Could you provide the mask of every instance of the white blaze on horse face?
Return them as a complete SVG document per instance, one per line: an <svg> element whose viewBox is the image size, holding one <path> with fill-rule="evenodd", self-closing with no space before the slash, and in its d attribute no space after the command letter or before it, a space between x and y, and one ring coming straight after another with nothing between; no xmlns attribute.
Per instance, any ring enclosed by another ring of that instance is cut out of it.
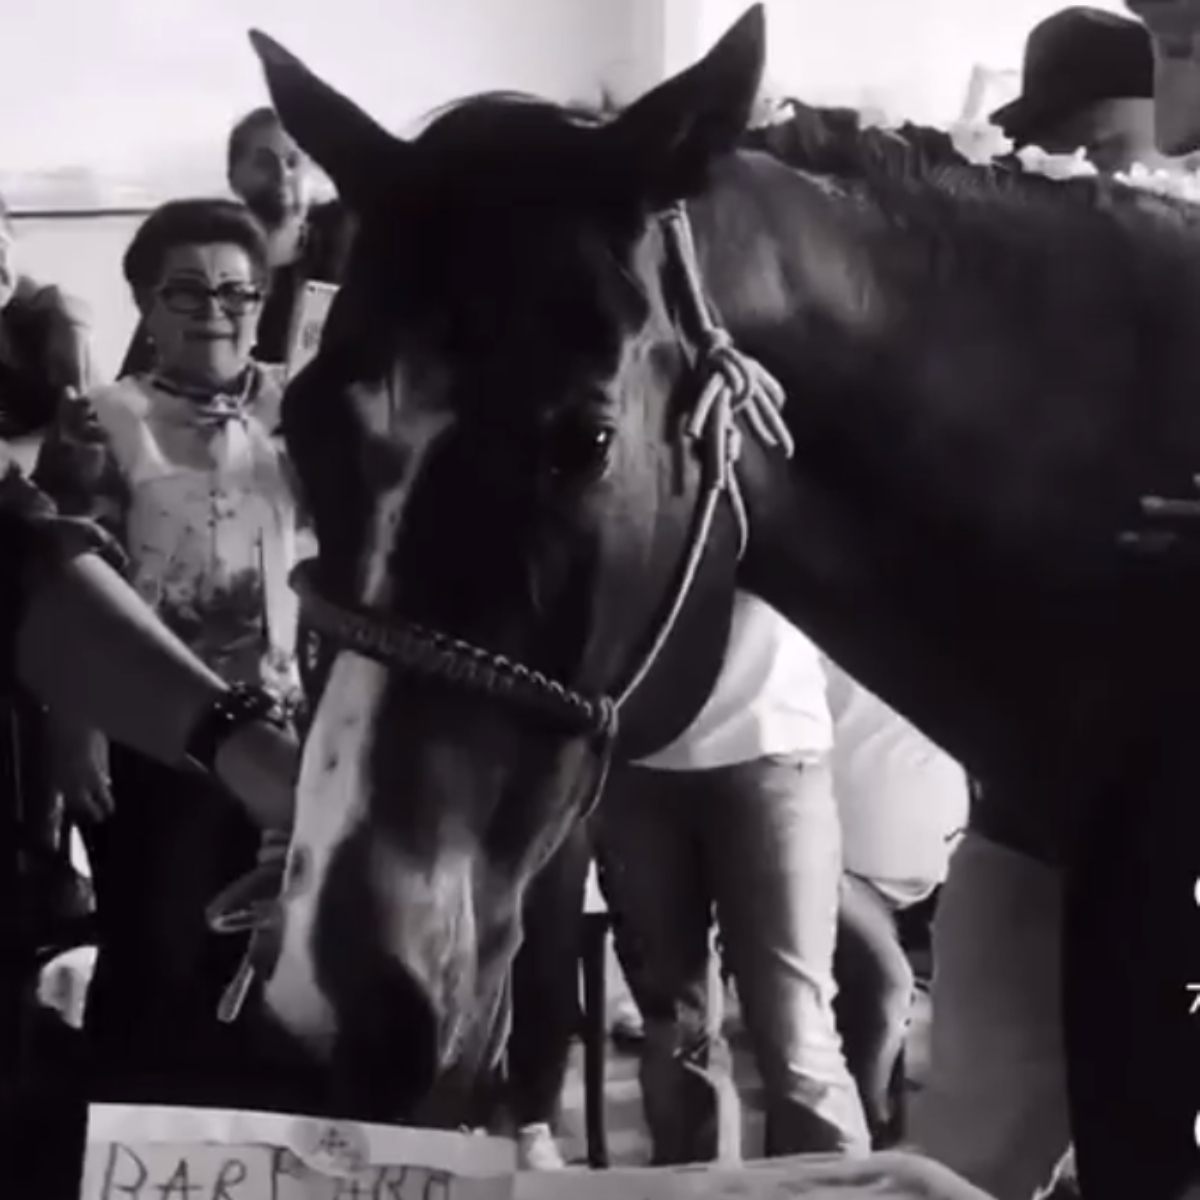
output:
<svg viewBox="0 0 1200 1200"><path fill-rule="evenodd" d="M373 435L406 447L408 456L402 475L394 484L377 497L361 564L362 578L361 601L368 607L386 604L391 588L389 565L399 525L417 477L431 448L453 423L453 415L443 404L447 389L446 374L424 369L419 387L412 382L412 374L399 363L394 370L390 388L382 393L364 390L351 395L363 426Z"/></svg>
<svg viewBox="0 0 1200 1200"><path fill-rule="evenodd" d="M337 1030L336 1016L317 981L311 947L317 909L333 852L365 817L369 790L365 771L373 745L374 717L388 680L384 667L352 652L342 652L335 660L305 745L297 790L296 811L287 878L292 878L291 857L299 853L307 858L297 886L283 895L286 917L278 962L264 989L265 1006L286 1030L324 1058L331 1053Z"/></svg>
<svg viewBox="0 0 1200 1200"><path fill-rule="evenodd" d="M337 1033L337 1017L316 976L312 950L314 929L328 871L336 849L368 819L373 786L369 766L389 676L388 667L353 651L342 651L335 660L310 727L302 759L290 856L302 854L307 858L295 891L284 894L285 922L278 962L264 989L264 1004L285 1029L323 1057L330 1056ZM359 600L365 609L380 609L388 601L391 585L389 569L397 532L415 481L433 443L452 425L452 415L440 407L440 395L423 389L405 400L404 377L398 370L387 393L364 393L351 396L367 429L376 436L393 438L408 451L402 476L376 499L360 565Z"/></svg>

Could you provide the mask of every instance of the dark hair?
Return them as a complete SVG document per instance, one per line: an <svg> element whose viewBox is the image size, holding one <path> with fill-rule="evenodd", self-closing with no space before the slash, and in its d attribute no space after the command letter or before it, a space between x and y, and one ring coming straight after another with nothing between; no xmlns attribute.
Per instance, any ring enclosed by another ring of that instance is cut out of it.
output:
<svg viewBox="0 0 1200 1200"><path fill-rule="evenodd" d="M202 198L175 200L163 204L147 217L134 235L123 257L123 275L135 293L152 287L159 282L164 261L171 250L179 246L224 243L236 245L245 251L257 272L265 275L268 268L267 236L259 222L245 206L235 201Z"/></svg>
<svg viewBox="0 0 1200 1200"><path fill-rule="evenodd" d="M269 106L262 106L251 111L238 120L231 129L227 145L227 171L231 173L237 162L244 156L252 138L262 130L283 130L282 122L277 112Z"/></svg>

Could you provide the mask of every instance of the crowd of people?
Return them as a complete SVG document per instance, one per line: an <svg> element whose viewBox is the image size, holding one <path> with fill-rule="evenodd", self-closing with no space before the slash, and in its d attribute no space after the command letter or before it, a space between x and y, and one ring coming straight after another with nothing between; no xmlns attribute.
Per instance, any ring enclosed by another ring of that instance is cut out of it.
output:
<svg viewBox="0 0 1200 1200"><path fill-rule="evenodd" d="M513 1015L502 1127L517 1137L523 1166L546 1170L563 1164L554 1131L578 1013L583 897L594 859L631 1000L613 1014L614 1031L639 1054L642 1095L656 1163L737 1158L742 1124L721 1027L724 1001L733 991L766 1096L766 1154L860 1151L910 1138L1002 1200L1027 1200L1068 1142L1056 979L1061 880L1035 829L999 828L986 789L973 798L963 769L758 598L739 593L722 669L707 704L677 741L639 762L615 766L595 820L573 833L530 890L513 978ZM232 879L254 862L261 828L287 827L297 726L303 726L305 637L287 579L310 534L278 430L290 335L305 283L338 281L354 232L340 203L313 204L311 167L271 109L257 109L235 125L228 138L229 199L177 198L150 213L129 243L122 269L141 318L116 381L95 377L84 316L55 286L23 276L11 219L0 207L0 434L10 503L1 515L5 652L0 658L11 753L1 802L20 811L27 889L47 928L94 903L101 946L86 1017L117 1095L188 1054L185 1018L144 1009L119 965L132 946L157 948L141 969L175 977L175 991L208 1013L222 997L194 981L232 977L240 948L209 933L204 917L213 882L184 861L134 862L123 828L183 821ZM1081 147L1102 172L1161 161L1154 144L1152 51L1141 24L1077 7L1044 21L1029 37L1023 95L992 118L1016 142L1067 154ZM898 1085L916 981L899 922L937 899L931 1076L906 1128ZM83 829L95 896L68 865L64 829ZM146 891L170 874L176 913L145 905Z"/></svg>

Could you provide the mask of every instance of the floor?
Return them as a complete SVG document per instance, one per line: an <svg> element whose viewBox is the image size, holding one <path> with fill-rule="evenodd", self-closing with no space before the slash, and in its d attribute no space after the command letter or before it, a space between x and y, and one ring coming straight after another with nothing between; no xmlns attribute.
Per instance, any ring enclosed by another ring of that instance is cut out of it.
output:
<svg viewBox="0 0 1200 1200"><path fill-rule="evenodd" d="M606 1072L606 1116L610 1158L613 1166L640 1166L650 1162L650 1145L643 1118L637 1077L638 1061L636 1054L622 1053L610 1044ZM732 1005L726 1021L726 1032L734 1052L735 1078L744 1106L743 1145L746 1158L760 1156L762 1143L762 1112L759 1080L740 1026L736 1005ZM562 1145L569 1162L585 1163L583 1064L582 1046L576 1044L563 1099ZM918 1090L927 1071L930 1009L927 993L919 992L905 1056L910 1090ZM621 985L613 982L615 962L610 958L608 976L611 995Z"/></svg>

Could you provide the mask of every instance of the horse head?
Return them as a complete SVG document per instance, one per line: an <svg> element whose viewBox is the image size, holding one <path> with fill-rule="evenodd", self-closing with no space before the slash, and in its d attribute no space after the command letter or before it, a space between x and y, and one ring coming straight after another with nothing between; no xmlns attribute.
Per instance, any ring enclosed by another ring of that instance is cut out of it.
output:
<svg viewBox="0 0 1200 1200"><path fill-rule="evenodd" d="M684 728L706 698L725 649L740 533L734 505L714 502L727 443L695 425L697 373L713 340L680 257L681 238L668 213L705 186L710 166L741 138L760 83L764 54L763 10L756 6L700 61L609 121L517 95L480 96L443 110L414 141L398 140L264 35L252 34L278 112L294 137L328 173L360 222L356 243L315 359L292 383L284 406L284 436L318 533L319 557L300 576L308 613L328 651L303 762L284 902L282 951L264 989L268 1012L332 1066L343 1106L368 1116L459 1122L462 1090L495 1062L507 970L520 938L520 903L531 877L598 796L614 741L628 755L664 744Z"/></svg>

